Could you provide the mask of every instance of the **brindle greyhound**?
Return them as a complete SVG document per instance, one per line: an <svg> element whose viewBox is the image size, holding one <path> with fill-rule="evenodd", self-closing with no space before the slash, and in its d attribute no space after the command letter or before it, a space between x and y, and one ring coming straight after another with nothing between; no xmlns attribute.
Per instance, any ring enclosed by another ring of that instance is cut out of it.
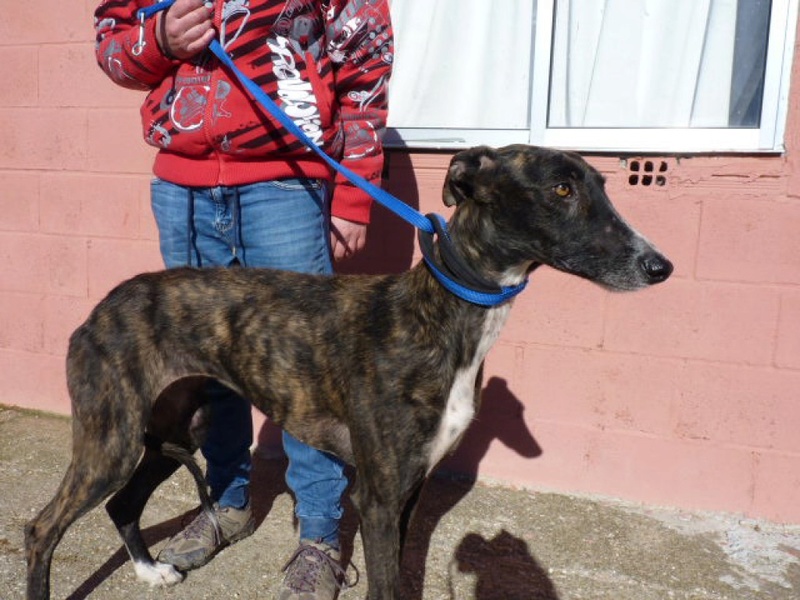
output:
<svg viewBox="0 0 800 600"><path fill-rule="evenodd" d="M141 536L138 521L149 495L180 466L174 455L161 450L168 445L196 450L188 431L203 396L184 393L176 383L199 377L215 378L243 396L298 439L341 457L357 469L353 500L359 512L368 574L368 598L384 600L396 598L400 557L406 527L425 478L460 439L478 407L483 361L510 312L511 302L488 308L464 301L444 289L423 262L404 274L376 276L314 276L260 269L177 269L137 276L115 288L71 336L67 360L68 389L73 403L73 459L54 498L25 528L28 567L27 598L48 598L50 565L54 548L72 522L117 491L106 507L124 541L139 576L153 583L173 584L183 578L171 565L154 562ZM520 282L541 263L617 290L633 290L666 280L672 272L672 264L620 217L605 194L603 177L576 154L518 145L497 149L478 147L458 153L451 161L443 193L445 205L456 207L448 226L454 249L482 278L507 287Z"/></svg>

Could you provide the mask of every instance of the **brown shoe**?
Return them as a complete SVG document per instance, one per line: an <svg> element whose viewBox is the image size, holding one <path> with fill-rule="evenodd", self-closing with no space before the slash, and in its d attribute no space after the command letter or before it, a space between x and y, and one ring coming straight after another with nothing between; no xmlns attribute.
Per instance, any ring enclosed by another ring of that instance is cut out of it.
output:
<svg viewBox="0 0 800 600"><path fill-rule="evenodd" d="M181 571L197 568L207 563L219 550L252 534L255 528L254 521L249 504L242 509L236 509L231 507L221 508L215 503L214 512L218 521L218 527L204 510L183 530L171 538L158 555L157 560L172 565Z"/></svg>
<svg viewBox="0 0 800 600"><path fill-rule="evenodd" d="M339 563L340 557L339 551L325 544L302 539L300 545L282 569L286 574L278 595L278 600L334 600L339 590L346 586L345 582L345 572Z"/></svg>

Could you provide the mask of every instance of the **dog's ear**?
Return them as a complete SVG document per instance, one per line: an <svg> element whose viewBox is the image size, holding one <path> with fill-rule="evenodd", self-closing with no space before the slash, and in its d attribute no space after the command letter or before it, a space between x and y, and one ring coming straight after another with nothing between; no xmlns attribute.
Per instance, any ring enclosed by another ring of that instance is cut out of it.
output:
<svg viewBox="0 0 800 600"><path fill-rule="evenodd" d="M443 201L446 206L458 205L465 200L479 196L478 191L479 182L485 174L493 171L496 165L497 153L494 149L486 146L479 146L461 152L455 155L451 161L447 174L443 190Z"/></svg>

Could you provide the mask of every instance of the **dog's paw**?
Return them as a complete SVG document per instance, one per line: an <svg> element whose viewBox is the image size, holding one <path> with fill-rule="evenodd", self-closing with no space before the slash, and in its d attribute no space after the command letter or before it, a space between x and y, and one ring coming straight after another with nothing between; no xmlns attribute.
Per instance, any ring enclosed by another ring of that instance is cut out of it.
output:
<svg viewBox="0 0 800 600"><path fill-rule="evenodd" d="M147 563L135 562L134 567L137 578L147 583L151 586L170 586L179 583L184 580L184 575L169 564L158 562Z"/></svg>

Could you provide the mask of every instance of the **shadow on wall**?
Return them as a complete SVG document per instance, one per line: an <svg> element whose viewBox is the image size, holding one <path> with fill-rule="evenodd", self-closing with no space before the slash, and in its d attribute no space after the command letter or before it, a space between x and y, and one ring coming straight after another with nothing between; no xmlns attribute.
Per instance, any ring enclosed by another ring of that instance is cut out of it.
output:
<svg viewBox="0 0 800 600"><path fill-rule="evenodd" d="M509 389L506 380L492 376L482 389L482 402L479 412L453 455L442 463L434 476L426 484L410 528L409 537L404 554L402 582L405 587L402 597L411 600L421 600L427 560L432 536L439 521L469 493L476 482L480 463L486 454L492 441L497 439L523 457L534 458L542 455L542 450L528 429L522 417L524 405ZM505 599L557 600L555 589L545 572L531 555L524 541L504 531L490 541L475 533L467 534L459 545L451 562L450 583L458 573L471 573L476 577L475 600Z"/></svg>
<svg viewBox="0 0 800 600"><path fill-rule="evenodd" d="M475 480L479 471L479 464L486 454L492 441L496 439L524 458L536 458L542 454L542 450L527 427L523 418L524 405L510 390L506 381L502 378L492 377L486 382L482 392L482 403L476 416L453 455L444 461L440 468L443 472L454 472Z"/></svg>
<svg viewBox="0 0 800 600"><path fill-rule="evenodd" d="M490 540L476 533L470 533L462 539L451 562L450 572L451 598L459 596L451 587L457 573L472 573L476 578L474 596L475 600L558 600L556 589L545 570L531 554L525 541L503 530ZM465 474L469 486L459 500L471 489L478 476L480 462L486 454L492 441L496 439L524 458L536 458L542 454L542 450L523 420L524 405L510 390L505 380L494 377L489 379L482 393L482 404L477 416L455 453L439 468Z"/></svg>
<svg viewBox="0 0 800 600"><path fill-rule="evenodd" d="M415 228L375 201L372 211L371 222L369 227L366 248L354 257L336 265L336 272L354 274L371 274L398 273L408 270L412 265L416 240L416 232ZM384 187L387 191L413 208L419 210L420 198L415 173L408 153L404 152L387 153L387 158Z"/></svg>

